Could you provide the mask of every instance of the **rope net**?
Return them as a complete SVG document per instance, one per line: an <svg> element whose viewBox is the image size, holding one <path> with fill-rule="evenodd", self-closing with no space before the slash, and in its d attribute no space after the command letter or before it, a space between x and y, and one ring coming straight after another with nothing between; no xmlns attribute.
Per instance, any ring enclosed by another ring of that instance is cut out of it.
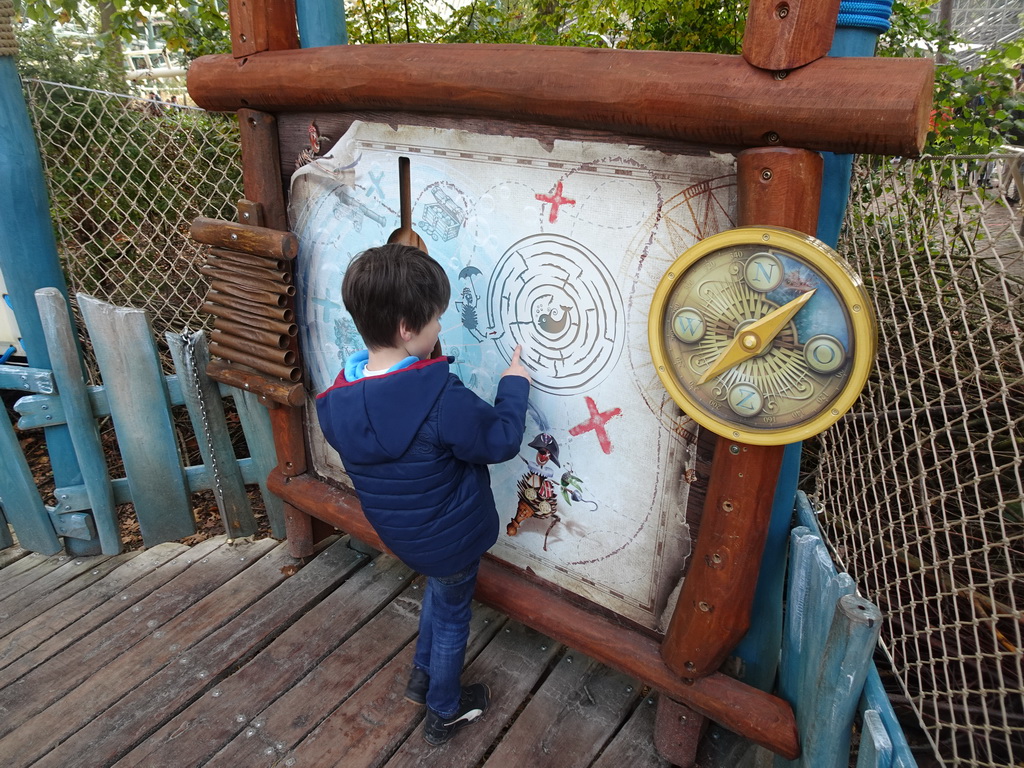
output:
<svg viewBox="0 0 1024 768"><path fill-rule="evenodd" d="M881 333L876 371L853 411L819 438L813 484L825 531L838 559L887 617L882 636L894 673L939 759L952 766L1019 766L1024 760L1024 681L1021 658L1024 599L1024 528L1021 462L1024 412L1024 365L1021 322L1024 267L1019 196L1011 171L1020 172L1019 156L931 157L916 162L862 157L856 166L852 197L840 250L850 259L873 295Z"/></svg>
<svg viewBox="0 0 1024 768"><path fill-rule="evenodd" d="M72 296L79 290L118 305L145 309L150 315L156 338L162 349L164 332L206 329L209 317L199 312L208 283L198 270L205 259L205 250L189 238L190 223L198 216L234 220L236 202L241 196L241 166L237 124L234 115L221 115L168 103L35 80L25 80L26 100L35 126L47 178L56 238ZM86 358L92 371L91 349L86 347ZM170 356L165 354L165 369L170 372Z"/></svg>

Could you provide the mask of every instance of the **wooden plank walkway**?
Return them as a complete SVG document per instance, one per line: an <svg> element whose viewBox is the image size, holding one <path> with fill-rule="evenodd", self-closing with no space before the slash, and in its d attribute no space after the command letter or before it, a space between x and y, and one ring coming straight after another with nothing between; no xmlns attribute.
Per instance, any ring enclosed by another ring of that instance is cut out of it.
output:
<svg viewBox="0 0 1024 768"><path fill-rule="evenodd" d="M668 768L653 748L654 700L637 683L483 606L476 605L464 679L489 683L494 699L485 717L442 748L430 748L421 738L422 709L402 698L417 631L421 579L388 555L369 557L350 548L345 537L332 540L305 564L288 556L287 546L272 540L231 542L221 536L192 547L171 543L113 557L75 558L29 554L14 547L0 552L0 761L5 766L134 766L183 768L187 766L403 767L408 766L551 768Z"/></svg>

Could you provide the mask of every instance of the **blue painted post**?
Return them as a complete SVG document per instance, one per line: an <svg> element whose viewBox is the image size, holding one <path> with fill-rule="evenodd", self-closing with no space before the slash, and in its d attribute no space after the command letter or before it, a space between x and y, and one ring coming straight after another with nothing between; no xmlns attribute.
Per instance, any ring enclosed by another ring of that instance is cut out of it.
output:
<svg viewBox="0 0 1024 768"><path fill-rule="evenodd" d="M66 284L61 270L49 212L49 203L41 161L14 60L15 51L12 47L0 47L0 264L29 364L37 368L50 369L50 361L34 295L38 288L55 287L67 296ZM46 428L45 434L55 482L58 487L82 484L82 478L67 426ZM0 46L9 45L13 37L13 8L5 4L0 10ZM97 540L85 541L68 538L64 543L70 555L98 554L101 548Z"/></svg>
<svg viewBox="0 0 1024 768"><path fill-rule="evenodd" d="M878 35L889 29L893 0L842 0L833 43L828 55L834 57L869 57L874 55ZM823 152L824 168L817 237L834 248L837 244L849 196L853 155L839 155Z"/></svg>
<svg viewBox="0 0 1024 768"><path fill-rule="evenodd" d="M782 633L782 601L788 531L793 511L803 444L787 445L776 491L771 522L751 618L751 629L737 647L734 656L740 660L741 679L763 690L769 690L774 682ZM888 29L893 0L842 0L830 56L873 56L878 33ZM853 156L823 153L824 165L817 237L835 248L847 205Z"/></svg>
<svg viewBox="0 0 1024 768"><path fill-rule="evenodd" d="M309 48L333 45L342 45L348 43L344 6L343 0L296 0L296 13L298 25L300 44L302 48Z"/></svg>

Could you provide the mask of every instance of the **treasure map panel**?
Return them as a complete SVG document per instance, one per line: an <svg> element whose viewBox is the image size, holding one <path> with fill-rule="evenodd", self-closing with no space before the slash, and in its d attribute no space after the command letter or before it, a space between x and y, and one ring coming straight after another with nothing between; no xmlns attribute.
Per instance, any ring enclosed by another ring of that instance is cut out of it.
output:
<svg viewBox="0 0 1024 768"><path fill-rule="evenodd" d="M523 445L518 457L490 470L502 527L493 555L647 627L658 629L669 594L679 585L691 544L684 514L696 456L696 426L668 397L652 365L647 338L648 312L655 287L673 260L697 240L735 225L735 167L732 155L673 155L626 145L583 141L547 142L454 130L355 122L323 158L308 152L292 179L289 218L301 244L296 276L302 342L311 395L330 387L347 356L364 346L340 300L341 279L351 258L366 248L383 244L400 225L399 156L411 158L412 226L446 270L452 286L452 302L442 317L441 345L464 383L489 401L517 343L534 381ZM310 442L315 468L320 475L348 484L341 462L309 418Z"/></svg>

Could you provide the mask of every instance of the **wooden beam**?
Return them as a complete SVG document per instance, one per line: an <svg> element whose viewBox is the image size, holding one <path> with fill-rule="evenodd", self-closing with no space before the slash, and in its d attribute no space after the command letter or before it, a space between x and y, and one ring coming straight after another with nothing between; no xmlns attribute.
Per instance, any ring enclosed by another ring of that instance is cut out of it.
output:
<svg viewBox="0 0 1024 768"><path fill-rule="evenodd" d="M448 45L406 44L349 46L269 52L237 61L229 55L201 57L193 62L188 74L189 94L202 108L224 111L252 108L269 112L371 110L403 110L422 113L479 116L665 138L706 145L736 147L788 146L845 153L867 153L915 156L922 150L931 109L933 64L929 59L822 58L781 78L750 65L742 57L712 54L498 45Z"/></svg>
<svg viewBox="0 0 1024 768"><path fill-rule="evenodd" d="M713 674L699 680L683 680L661 661L657 640L560 597L551 589L533 581L490 558L485 558L480 570L476 598L548 636L655 688L724 726L789 759L794 759L799 753L794 715L787 702L721 674ZM288 477L278 469L269 474L268 487L292 508L314 515L372 546L385 548L366 519L355 495L332 486L308 474ZM295 530L301 530L306 521L295 520Z"/></svg>

